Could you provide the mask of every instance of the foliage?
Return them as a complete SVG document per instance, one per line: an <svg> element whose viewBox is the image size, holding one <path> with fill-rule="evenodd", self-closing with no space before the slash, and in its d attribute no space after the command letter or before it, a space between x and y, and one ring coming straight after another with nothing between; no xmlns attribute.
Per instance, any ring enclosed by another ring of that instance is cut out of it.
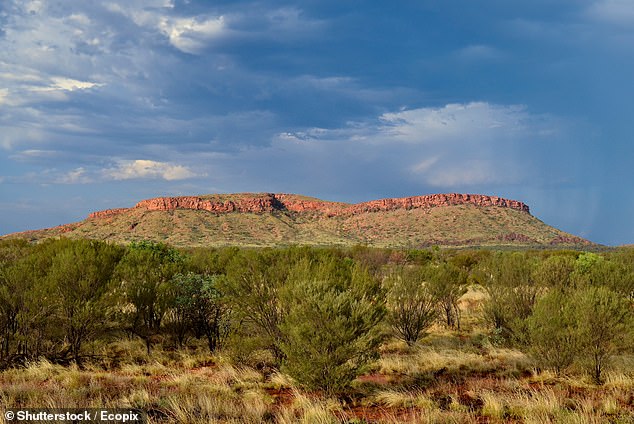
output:
<svg viewBox="0 0 634 424"><path fill-rule="evenodd" d="M99 333L104 333L109 322L112 301L109 297L110 281L115 268L123 253L122 248L94 241L79 241L66 246L56 253L47 274L46 282L51 304L54 309L53 327L61 330L62 344L75 361L79 363L81 359L81 349L83 344L94 339ZM67 354L62 351L62 357Z"/></svg>
<svg viewBox="0 0 634 424"><path fill-rule="evenodd" d="M466 291L466 273L455 265L449 262L442 261L439 263L429 263L423 270L425 280L429 286L429 291L436 300L441 310L446 325L450 328L456 328L460 329L460 311L457 303L459 299Z"/></svg>
<svg viewBox="0 0 634 424"><path fill-rule="evenodd" d="M590 287L575 293L574 300L576 307L576 321L578 328L579 345L585 362L595 382L601 384L603 372L611 357L625 347L631 346L632 340L632 330L634 323L631 306L628 302L616 293L604 287Z"/></svg>
<svg viewBox="0 0 634 424"><path fill-rule="evenodd" d="M316 263L302 261L292 271L283 297L288 311L280 327L283 335L280 346L285 356L284 369L299 382L307 387L324 389L329 392L336 392L345 389L371 359L376 358L381 337L378 327L385 313L384 296L378 281L366 271L349 260L333 260Z"/></svg>
<svg viewBox="0 0 634 424"><path fill-rule="evenodd" d="M554 369L558 374L571 365L578 355L579 344L577 314L576 305L571 299L569 294L559 289L553 289L539 299L536 304L533 313L527 320L530 344L529 351L539 362L542 366Z"/></svg>
<svg viewBox="0 0 634 424"><path fill-rule="evenodd" d="M629 302L621 296L605 287L587 287L576 290L566 290L554 289L539 299L535 307L533 315L527 319L530 336L530 351L543 365L555 369L558 373L574 362L584 364L597 384L601 383L604 370L611 357L626 348L631 347L633 319Z"/></svg>
<svg viewBox="0 0 634 424"><path fill-rule="evenodd" d="M538 263L534 272L534 276L536 283L543 287L556 287L561 289L565 289L572 286L572 275L575 269L576 263L575 259L568 255L553 255Z"/></svg>
<svg viewBox="0 0 634 424"><path fill-rule="evenodd" d="M480 273L483 285L489 296L484 309L484 317L495 330L508 342L526 343L527 332L525 320L531 315L534 305L541 290L534 277L535 259L525 253L515 252L499 252L483 264Z"/></svg>
<svg viewBox="0 0 634 424"><path fill-rule="evenodd" d="M430 290L430 284L426 282L420 269L408 269L401 267L392 272L384 281L387 293L388 320L398 337L411 345L417 341L434 322L438 315L438 310L436 298Z"/></svg>
<svg viewBox="0 0 634 424"><path fill-rule="evenodd" d="M151 243L144 243L131 246L117 266L116 273L117 277L120 281L118 291L124 305L121 312L127 330L144 340L149 355L155 337L160 334L164 318L174 301L174 291L170 281L175 274L179 272L182 261L180 255L175 250L164 245Z"/></svg>
<svg viewBox="0 0 634 424"><path fill-rule="evenodd" d="M268 340L267 344L279 361L283 360L283 354L279 347L279 343L283 336L280 326L286 314L286 305L280 304L280 293L285 283L289 264L282 260L282 253L271 250L256 251L246 250L236 255L228 264L226 277L220 281L220 288L241 319L248 321L259 329Z"/></svg>
<svg viewBox="0 0 634 424"><path fill-rule="evenodd" d="M210 352L214 352L226 337L230 329L230 311L223 298L222 294L218 288L219 277L197 274L190 272L186 274L177 274L173 277L174 291L173 326L176 331L179 345L182 346L185 336L190 333L197 338L206 337Z"/></svg>

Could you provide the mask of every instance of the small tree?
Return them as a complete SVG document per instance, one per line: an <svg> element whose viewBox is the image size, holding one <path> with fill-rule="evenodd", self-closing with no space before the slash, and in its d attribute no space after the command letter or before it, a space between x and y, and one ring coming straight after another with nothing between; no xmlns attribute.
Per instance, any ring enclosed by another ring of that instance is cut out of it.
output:
<svg viewBox="0 0 634 424"><path fill-rule="evenodd" d="M541 288L536 282L534 276L535 261L524 253L514 252L512 253L500 253L491 257L487 262L481 265L480 273L483 285L489 296L484 308L485 319L498 331L505 340L522 343L526 342L526 320L531 314Z"/></svg>
<svg viewBox="0 0 634 424"><path fill-rule="evenodd" d="M172 308L174 300L174 292L171 280L174 274L178 272L182 263L182 259L177 251L162 244L157 244L144 242L131 245L116 269L116 275L121 282L119 288L124 304L122 314L128 330L139 337L145 342L148 355L151 354L153 340L161 331L164 318L167 312Z"/></svg>
<svg viewBox="0 0 634 424"><path fill-rule="evenodd" d="M631 305L623 298L605 287L589 287L578 292L575 297L579 344L584 361L588 366L595 383L600 384L602 380L602 374L611 357L631 343L633 321Z"/></svg>
<svg viewBox="0 0 634 424"><path fill-rule="evenodd" d="M575 259L569 255L555 254L542 261L536 268L533 273L534 279L540 286L547 287L556 287L564 290L572 286L571 278L574 270L575 270Z"/></svg>
<svg viewBox="0 0 634 424"><path fill-rule="evenodd" d="M53 296L52 303L55 309L53 320L62 331L63 343L67 347L67 351L61 351L62 358L69 354L76 363L80 364L82 346L86 343L105 333L110 320L111 305L108 299L109 283L115 268L123 253L122 248L95 241L80 240L72 242L69 246L59 251L53 258L51 266L47 274L48 288Z"/></svg>
<svg viewBox="0 0 634 424"><path fill-rule="evenodd" d="M460 329L460 311L458 307L458 301L462 295L466 293L466 274L458 267L452 264L443 261L438 264L429 264L424 268L423 275L429 286L429 290L435 299L440 309L447 327Z"/></svg>
<svg viewBox="0 0 634 424"><path fill-rule="evenodd" d="M221 342L227 335L230 329L229 310L217 286L218 276L211 276L190 273L175 275L173 280L175 293L174 308L174 326L178 341L182 345L186 334L190 332L197 338L205 337L211 352L215 351Z"/></svg>
<svg viewBox="0 0 634 424"><path fill-rule="evenodd" d="M301 262L289 278L285 299L289 311L280 328L284 335L280 346L286 357L282 368L305 386L335 392L345 389L371 359L376 357L381 337L378 326L385 314L384 296L379 283L364 270L352 265L351 261L335 261L316 265Z"/></svg>
<svg viewBox="0 0 634 424"><path fill-rule="evenodd" d="M553 368L558 375L565 369L572 364L579 354L578 327L576 306L569 295L558 289L553 289L537 301L533 313L527 320L527 324L530 342L528 351L537 359L539 363L548 368Z"/></svg>
<svg viewBox="0 0 634 424"><path fill-rule="evenodd" d="M283 336L280 326L284 319L287 311L287 305L280 303L280 293L285 284L289 267L288 259L277 252L270 250L257 251L245 250L236 255L228 264L226 278L219 280L219 288L226 297L229 303L239 315L239 319L246 320L249 326L253 326L259 330L258 336L265 338L264 343L272 352L277 362L281 363L284 355L279 346Z"/></svg>
<svg viewBox="0 0 634 424"><path fill-rule="evenodd" d="M400 268L391 273L386 279L384 283L387 290L387 299L388 319L397 336L411 345L415 343L435 321L438 315L438 309L436 299L429 289L429 284L425 282L422 274L419 269L413 270L408 270Z"/></svg>

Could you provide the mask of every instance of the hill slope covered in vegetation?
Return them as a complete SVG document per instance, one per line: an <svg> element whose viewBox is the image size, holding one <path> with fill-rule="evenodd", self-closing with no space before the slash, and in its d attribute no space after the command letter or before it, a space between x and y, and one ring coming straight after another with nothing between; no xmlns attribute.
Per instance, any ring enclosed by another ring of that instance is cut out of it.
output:
<svg viewBox="0 0 634 424"><path fill-rule="evenodd" d="M298 244L305 245L334 245L347 246L361 244L376 247L420 248L432 245L451 246L578 246L591 244L585 240L549 226L530 214L528 206L521 202L492 196L465 194L442 194L378 200L355 204L325 201L300 195L262 193L256 194L242 193L236 194L154 198L142 201L131 208L113 209L91 213L84 221L48 229L32 231L5 236L23 238L34 241L50 237L87 238L127 243L133 241L148 240L165 242L175 246L268 246Z"/></svg>

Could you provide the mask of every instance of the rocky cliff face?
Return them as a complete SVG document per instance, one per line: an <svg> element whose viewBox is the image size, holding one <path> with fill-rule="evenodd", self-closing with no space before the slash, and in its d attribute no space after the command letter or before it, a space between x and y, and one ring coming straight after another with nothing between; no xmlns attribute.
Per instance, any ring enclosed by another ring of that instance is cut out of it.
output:
<svg viewBox="0 0 634 424"><path fill-rule="evenodd" d="M162 197L144 200L136 204L133 209L141 209L151 211L166 211L180 209L202 210L214 213L229 213L233 212L250 213L265 213L279 210L299 213L310 212L320 213L329 216L340 216L405 209L429 208L469 204L484 207L492 206L509 208L529 213L529 207L522 202L491 196L472 194L438 194L400 198L381 199L352 205L341 203L321 201L317 199L309 200L290 194L278 194L266 193L247 196L238 196L234 199L228 200L206 199L194 196ZM129 210L125 208L120 208L90 213L89 218L94 219L108 218Z"/></svg>
<svg viewBox="0 0 634 424"><path fill-rule="evenodd" d="M91 219L108 218L127 211L130 209L128 208L116 208L114 209L109 209L101 211L93 212L88 215L88 218Z"/></svg>
<svg viewBox="0 0 634 424"><path fill-rule="evenodd" d="M491 196L472 194L461 194L454 193L450 194L438 194L401 198L394 198L378 200L356 204L347 209L346 212L354 214L365 212L375 212L402 209L426 208L470 204L483 207L490 206L505 207L518 210L529 213L529 207L522 202Z"/></svg>

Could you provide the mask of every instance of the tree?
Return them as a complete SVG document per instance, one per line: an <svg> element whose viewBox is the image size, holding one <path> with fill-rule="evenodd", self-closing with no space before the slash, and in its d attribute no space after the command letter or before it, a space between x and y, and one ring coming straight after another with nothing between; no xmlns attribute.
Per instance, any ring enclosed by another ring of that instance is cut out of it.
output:
<svg viewBox="0 0 634 424"><path fill-rule="evenodd" d="M285 284L290 266L290 262L283 252L268 249L259 251L245 250L234 256L227 266L226 278L219 280L219 288L242 320L246 320L247 324L255 326L260 334L265 339L264 343L273 353L279 364L283 359L284 355L279 346L283 336L280 326L287 312L287 305L280 302L280 294Z"/></svg>
<svg viewBox="0 0 634 424"><path fill-rule="evenodd" d="M450 328L456 328L460 329L460 311L458 307L458 300L466 291L466 273L456 266L447 262L443 261L437 264L433 263L429 264L423 270L425 280L429 286L429 290L438 303L446 325Z"/></svg>
<svg viewBox="0 0 634 424"><path fill-rule="evenodd" d="M565 289L572 286L572 275L575 269L575 259L569 255L552 255L539 263L533 273L536 283L544 287L556 287L561 289Z"/></svg>
<svg viewBox="0 0 634 424"><path fill-rule="evenodd" d="M392 272L385 280L384 284L387 290L387 298L388 320L398 336L410 345L414 344L434 322L438 315L437 301L430 289L429 284L425 280L420 268L413 269L407 269L400 267Z"/></svg>
<svg viewBox="0 0 634 424"><path fill-rule="evenodd" d="M50 320L53 310L53 297L44 283L53 257L57 251L70 243L66 240L48 240L40 244L29 248L17 243L3 252L3 258L0 267L0 317L2 357L6 362L34 358L51 351L50 333L52 328Z"/></svg>
<svg viewBox="0 0 634 424"><path fill-rule="evenodd" d="M569 293L560 289L553 289L537 301L533 313L527 320L527 324L530 342L529 347L530 352L544 367L553 368L559 374L574 362L578 356L579 350L578 323L578 314L576 310L577 306Z"/></svg>
<svg viewBox="0 0 634 424"><path fill-rule="evenodd" d="M351 260L332 260L315 264L305 261L297 265L291 274L284 296L288 311L280 328L284 336L281 340L281 349L286 356L282 368L303 385L313 388L319 388L332 393L345 389L371 359L376 358L378 346L382 338L378 326L385 314L384 295L378 281L365 270L355 266Z"/></svg>
<svg viewBox="0 0 634 424"><path fill-rule="evenodd" d="M534 276L535 260L524 253L516 252L509 253L501 252L491 257L482 267L480 271L482 283L489 296L484 309L485 318L505 340L526 343L526 320L532 313L534 305L542 288L536 282Z"/></svg>
<svg viewBox="0 0 634 424"><path fill-rule="evenodd" d="M576 293L574 300L576 304L576 317L578 328L579 345L585 361L588 366L595 383L600 384L602 380L602 374L611 357L616 353L631 344L633 322L631 305L622 297L605 287L588 287Z"/></svg>
<svg viewBox="0 0 634 424"><path fill-rule="evenodd" d="M631 346L632 340L632 330L634 323L629 302L619 294L601 286L588 286L583 288L570 290L553 289L541 298L536 304L533 315L527 319L530 337L530 349L532 354L543 364L560 372L575 361L586 366L596 384L602 383L602 374L613 355Z"/></svg>
<svg viewBox="0 0 634 424"><path fill-rule="evenodd" d="M82 345L99 335L104 334L110 320L110 313L112 309L112 303L108 297L110 280L115 268L123 253L123 249L115 246L95 241L79 240L62 249L53 257L51 266L47 274L47 281L55 310L54 321L63 333L63 344L68 347L66 351L61 352L62 356L70 355L76 363L80 363Z"/></svg>
<svg viewBox="0 0 634 424"><path fill-rule="evenodd" d="M173 281L175 288L174 311L177 334L180 346L182 344L186 333L191 331L195 338L205 337L211 352L215 351L223 339L227 336L230 329L230 311L218 287L219 276L200 275L191 272L186 274L178 274L174 276Z"/></svg>
<svg viewBox="0 0 634 424"><path fill-rule="evenodd" d="M116 275L120 282L118 289L124 305L121 312L127 329L145 342L148 355L151 354L153 339L161 333L163 321L166 314L173 305L174 299L174 292L171 280L174 275L179 272L182 265L182 258L178 251L163 244L143 242L130 246L117 268Z"/></svg>

